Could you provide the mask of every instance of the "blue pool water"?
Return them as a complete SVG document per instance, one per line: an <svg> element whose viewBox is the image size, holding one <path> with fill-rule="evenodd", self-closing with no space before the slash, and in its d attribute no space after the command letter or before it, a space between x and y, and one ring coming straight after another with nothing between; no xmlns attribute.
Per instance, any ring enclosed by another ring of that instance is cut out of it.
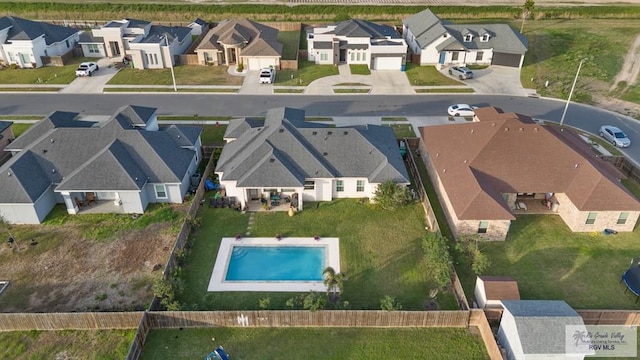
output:
<svg viewBox="0 0 640 360"><path fill-rule="evenodd" d="M325 262L325 247L281 246L276 247L266 246L234 246L230 257L225 280L230 281L322 281L322 273Z"/></svg>

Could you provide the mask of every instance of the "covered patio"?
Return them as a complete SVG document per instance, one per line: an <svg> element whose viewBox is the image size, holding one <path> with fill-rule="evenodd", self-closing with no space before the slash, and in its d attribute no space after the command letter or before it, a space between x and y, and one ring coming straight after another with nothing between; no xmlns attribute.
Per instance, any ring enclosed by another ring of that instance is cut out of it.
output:
<svg viewBox="0 0 640 360"><path fill-rule="evenodd" d="M544 193L538 194L526 194L520 193L516 196L515 203L515 207L513 210L514 214L557 214L560 205L553 195L549 196Z"/></svg>

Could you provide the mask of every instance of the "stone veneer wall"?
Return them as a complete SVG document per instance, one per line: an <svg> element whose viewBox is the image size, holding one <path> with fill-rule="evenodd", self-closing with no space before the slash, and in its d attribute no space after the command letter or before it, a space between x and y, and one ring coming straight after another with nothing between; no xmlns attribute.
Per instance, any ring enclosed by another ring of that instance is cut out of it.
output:
<svg viewBox="0 0 640 360"><path fill-rule="evenodd" d="M625 224L618 225L617 221L620 215L621 211L597 211L597 216L594 224L585 224L590 211L579 211L565 193L558 193L554 195L559 204L558 213L563 220L572 231L577 232L589 232L594 231L599 232L607 228L613 229L617 231L623 231L628 232L633 231L636 224L640 216L640 212L636 211L628 211L629 215Z"/></svg>

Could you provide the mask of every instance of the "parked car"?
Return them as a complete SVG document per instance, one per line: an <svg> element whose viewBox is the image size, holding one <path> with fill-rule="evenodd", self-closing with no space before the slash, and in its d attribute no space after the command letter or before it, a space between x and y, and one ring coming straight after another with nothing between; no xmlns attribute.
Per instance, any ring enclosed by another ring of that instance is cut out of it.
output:
<svg viewBox="0 0 640 360"><path fill-rule="evenodd" d="M619 147L627 147L631 144L630 140L625 133L618 128L614 126L608 125L603 125L600 129L599 133L601 137L602 137L608 141L614 146Z"/></svg>
<svg viewBox="0 0 640 360"><path fill-rule="evenodd" d="M475 116L475 110L477 107L466 104L453 104L455 105L451 105L448 109L448 113L450 116L454 116L469 117Z"/></svg>
<svg viewBox="0 0 640 360"><path fill-rule="evenodd" d="M469 69L466 67L459 67L456 66L449 68L448 72L450 75L457 76L460 80L469 79L473 78L473 72Z"/></svg>
<svg viewBox="0 0 640 360"><path fill-rule="evenodd" d="M100 69L99 68L96 62L84 62L79 65L79 66L76 71L76 76L92 76L92 73Z"/></svg>
<svg viewBox="0 0 640 360"><path fill-rule="evenodd" d="M276 70L272 68L262 68L260 72L260 84L273 84L275 81L275 74Z"/></svg>

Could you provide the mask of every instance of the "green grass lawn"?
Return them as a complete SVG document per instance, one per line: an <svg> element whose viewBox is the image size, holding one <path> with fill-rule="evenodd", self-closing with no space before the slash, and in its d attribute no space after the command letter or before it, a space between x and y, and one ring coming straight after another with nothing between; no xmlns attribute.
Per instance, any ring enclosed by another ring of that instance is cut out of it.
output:
<svg viewBox="0 0 640 360"><path fill-rule="evenodd" d="M13 332L3 332L0 338L0 358L18 360L45 359L77 359L94 360L125 359L136 330L97 330L95 331L35 331Z"/></svg>
<svg viewBox="0 0 640 360"><path fill-rule="evenodd" d="M352 88L336 89L334 87L333 92L338 94L343 93L349 93L362 94L369 93L370 91L370 89L356 89Z"/></svg>
<svg viewBox="0 0 640 360"><path fill-rule="evenodd" d="M472 88L431 88L427 89L415 89L416 94L417 93L473 93L476 91Z"/></svg>
<svg viewBox="0 0 640 360"><path fill-rule="evenodd" d="M467 329L441 328L405 328L383 329L361 328L225 328L220 327L204 329L165 329L151 330L143 351L141 360L160 359L201 359L221 344L233 359L303 359L308 360L319 359L424 359L440 360L451 359L489 359L488 355L480 338L471 334Z"/></svg>
<svg viewBox="0 0 640 360"><path fill-rule="evenodd" d="M33 125L34 124L28 123L14 123L11 125L12 131L13 133L16 138L26 131L27 129Z"/></svg>
<svg viewBox="0 0 640 360"><path fill-rule="evenodd" d="M386 295L394 296L406 310L422 310L430 288L434 286L429 277L429 264L425 263L421 248L421 242L424 231L424 216L421 206L415 203L392 212L375 209L367 204L362 205L352 198L330 202L304 204L306 209L289 218L286 212L260 212L254 214L254 222L251 237L272 237L279 233L288 236L313 237L340 237L341 269L349 276L341 299L349 301L351 309L380 309L379 300ZM270 309L287 309L284 302L297 294L293 293L226 292L206 292L207 287L221 238L243 234L246 230L248 215L227 209L216 209L202 208L202 225L190 242L190 249L183 272L185 291L178 299L186 309L230 310L235 309L258 309L258 299L270 298ZM455 301L451 293L440 293L438 301L442 309L456 309Z"/></svg>
<svg viewBox="0 0 640 360"><path fill-rule="evenodd" d="M432 86L461 85L462 83L454 79L452 79L442 74L432 66L420 66L416 64L407 63L406 74L411 85L416 86Z"/></svg>
<svg viewBox="0 0 640 360"><path fill-rule="evenodd" d="M520 215L512 222L506 242L480 242L481 249L491 261L491 265L485 275L511 276L517 280L522 299L562 299L576 309L639 309L640 305L635 303L636 297L625 291L625 286L620 283L620 277L628 266L630 260L640 254L640 227L633 232L606 236L600 232L582 233L572 233L558 215ZM472 296L475 278L470 272L465 263L456 266L468 297Z"/></svg>
<svg viewBox="0 0 640 360"><path fill-rule="evenodd" d="M278 41L283 44L282 60L294 60L297 58L299 43L299 37L300 35L298 31L280 31L278 34Z"/></svg>
<svg viewBox="0 0 640 360"><path fill-rule="evenodd" d="M209 66L183 65L174 67L175 76L177 85L241 85L244 79L244 77L228 75L228 66ZM172 85L171 69L142 69L122 68L108 83L108 85Z"/></svg>
<svg viewBox="0 0 640 360"><path fill-rule="evenodd" d="M356 75L370 75L371 73L367 65L359 64L352 64L350 65L349 65L351 73L351 74Z"/></svg>
<svg viewBox="0 0 640 360"><path fill-rule="evenodd" d="M285 86L306 86L313 81L320 78L333 75L338 75L338 69L336 66L328 65L317 65L311 62L303 60L299 60L299 70L281 70L276 73L276 85Z"/></svg>
<svg viewBox="0 0 640 360"><path fill-rule="evenodd" d="M411 124L392 124L390 125L385 125L387 126L391 126L396 136L396 138L411 138L416 137L416 135Z"/></svg>
<svg viewBox="0 0 640 360"><path fill-rule="evenodd" d="M62 67L52 66L46 66L35 69L23 69L19 68L13 69L9 68L5 68L0 71L0 84L68 84L76 78L75 71L79 63L83 61L95 61L84 58L77 58L71 63Z"/></svg>
<svg viewBox="0 0 640 360"><path fill-rule="evenodd" d="M622 179L621 182L627 189L631 192L639 199L640 199L640 184L632 179L628 178L626 179Z"/></svg>
<svg viewBox="0 0 640 360"><path fill-rule="evenodd" d="M218 125L220 126L212 125L203 125L203 132L201 135L201 141L204 146L223 143L223 137L225 130L226 132L227 125Z"/></svg>

